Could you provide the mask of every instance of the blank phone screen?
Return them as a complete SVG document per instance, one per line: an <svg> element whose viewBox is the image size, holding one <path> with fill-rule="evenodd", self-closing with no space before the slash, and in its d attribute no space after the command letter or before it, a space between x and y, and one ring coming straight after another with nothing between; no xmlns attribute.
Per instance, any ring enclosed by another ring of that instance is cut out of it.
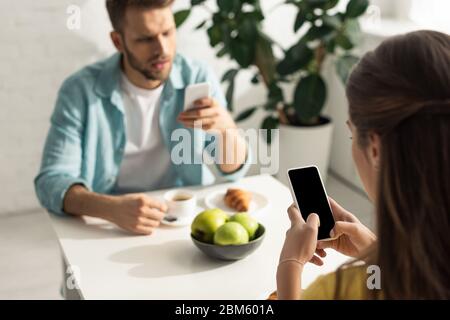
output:
<svg viewBox="0 0 450 320"><path fill-rule="evenodd" d="M323 185L322 184L318 170L316 167L305 167L307 168L293 169L289 170L288 174L292 185L293 191L297 200L298 205L303 218L306 222L307 216L311 213L318 213L320 220L320 226L318 232L318 240L323 239L330 238L330 232L334 226L334 220Z"/></svg>

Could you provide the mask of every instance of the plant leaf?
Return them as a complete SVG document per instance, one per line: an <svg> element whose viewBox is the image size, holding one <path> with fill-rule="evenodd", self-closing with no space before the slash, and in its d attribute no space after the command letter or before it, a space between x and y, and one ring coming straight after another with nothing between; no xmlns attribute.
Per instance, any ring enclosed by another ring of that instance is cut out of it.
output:
<svg viewBox="0 0 450 320"><path fill-rule="evenodd" d="M338 58L335 65L338 76L339 76L345 86L351 71L353 67L359 60L359 58L355 56L351 55L348 54Z"/></svg>
<svg viewBox="0 0 450 320"><path fill-rule="evenodd" d="M181 26L183 24L190 14L191 10L189 9L185 9L187 10L182 10L175 13L174 15L175 23L177 28Z"/></svg>
<svg viewBox="0 0 450 320"><path fill-rule="evenodd" d="M327 41L325 45L325 48L328 53L334 53L335 47L336 47L336 43L335 39L330 39L332 40Z"/></svg>
<svg viewBox="0 0 450 320"><path fill-rule="evenodd" d="M347 36L343 34L339 34L336 38L335 40L337 45L346 50L349 50L353 48L353 45L351 41L349 40Z"/></svg>
<svg viewBox="0 0 450 320"><path fill-rule="evenodd" d="M322 8L329 4L329 0L305 0L306 3L309 7L314 8Z"/></svg>
<svg viewBox="0 0 450 320"><path fill-rule="evenodd" d="M226 91L226 96L227 104L228 108L226 108L230 111L233 111L233 106L234 108L233 101L233 97L234 93L235 83L234 81L230 81L228 87Z"/></svg>
<svg viewBox="0 0 450 320"><path fill-rule="evenodd" d="M345 28L345 33L348 38L353 45L354 45L358 44L361 40L362 36L360 27L359 23L357 19L350 19L346 21Z"/></svg>
<svg viewBox="0 0 450 320"><path fill-rule="evenodd" d="M257 29L256 25L253 20L249 19L244 19L241 23L239 27L238 26L239 37L245 41L253 41L256 39L257 33Z"/></svg>
<svg viewBox="0 0 450 320"><path fill-rule="evenodd" d="M238 38L235 39L235 40L230 43L230 48L232 57L235 59L242 68L246 68L250 66L250 65L253 61L254 57L254 43L250 43L246 42L243 41Z"/></svg>
<svg viewBox="0 0 450 320"><path fill-rule="evenodd" d="M342 26L342 22L338 15L328 16L330 15L323 15L322 20L324 24L325 25L326 25L333 28L338 29Z"/></svg>
<svg viewBox="0 0 450 320"><path fill-rule="evenodd" d="M234 78L237 74L239 70L234 68L232 68L225 72L223 76L222 77L221 82L228 81L230 81L234 79Z"/></svg>
<svg viewBox="0 0 450 320"><path fill-rule="evenodd" d="M263 106L264 110L269 111L275 111L277 108L278 104L279 103L273 100L268 100Z"/></svg>
<svg viewBox="0 0 450 320"><path fill-rule="evenodd" d="M191 6L199 5L200 4L206 1L207 0L191 0Z"/></svg>
<svg viewBox="0 0 450 320"><path fill-rule="evenodd" d="M304 23L306 20L307 22L306 16L303 11L304 10L300 10L297 15L295 20L294 27L294 32L297 32L301 27Z"/></svg>
<svg viewBox="0 0 450 320"><path fill-rule="evenodd" d="M226 91L226 98L228 106L229 111L233 111L233 99L235 84L235 78L239 70L237 69L231 69L226 72L222 78L222 81L228 81L229 83L228 87Z"/></svg>
<svg viewBox="0 0 450 320"><path fill-rule="evenodd" d="M323 25L319 27L315 26L312 26L308 31L303 38L307 41L311 41L324 38L332 32L335 31L334 28L326 25Z"/></svg>
<svg viewBox="0 0 450 320"><path fill-rule="evenodd" d="M367 0L350 0L347 5L346 10L345 16L348 18L355 18L361 16L367 9L369 5L369 1Z"/></svg>
<svg viewBox="0 0 450 320"><path fill-rule="evenodd" d="M252 107L251 107L243 111L239 114L238 115L235 119L236 122L240 122L248 118L256 111L258 107L256 106Z"/></svg>
<svg viewBox="0 0 450 320"><path fill-rule="evenodd" d="M301 79L298 84L295 90L294 97L294 107L299 118L301 120L306 122L311 119L320 115L320 113L325 103L326 97L326 87L325 83L320 75L316 74L313 74Z"/></svg>
<svg viewBox="0 0 450 320"><path fill-rule="evenodd" d="M279 124L279 120L276 118L272 116L268 116L262 121L261 128L262 129L268 130L267 133L267 135L263 135L266 140L267 144L271 144L272 140L272 131L270 130L278 128Z"/></svg>
<svg viewBox="0 0 450 320"><path fill-rule="evenodd" d="M255 9L257 10L251 12L245 13L245 14L258 22L263 21L265 17L264 16L263 12L259 9Z"/></svg>
<svg viewBox="0 0 450 320"><path fill-rule="evenodd" d="M313 51L307 47L307 46L304 42L300 41L286 52L284 59L277 65L277 71L281 76L285 76L293 73L299 70L308 64L313 57Z"/></svg>
<svg viewBox="0 0 450 320"><path fill-rule="evenodd" d="M281 88L275 83L277 82L274 82L269 85L269 92L268 96L269 100L276 101L274 102L279 102L284 100L283 92Z"/></svg>
<svg viewBox="0 0 450 320"><path fill-rule="evenodd" d="M258 84L260 82L259 77L259 76L260 75L256 74L252 77L251 82L253 84Z"/></svg>
<svg viewBox="0 0 450 320"><path fill-rule="evenodd" d="M221 57L223 57L227 52L228 54L228 50L226 46L223 46L216 54L216 56L220 58Z"/></svg>
<svg viewBox="0 0 450 320"><path fill-rule="evenodd" d="M211 27L207 29L207 33L209 37L210 44L213 48L214 47L221 42L222 34L219 26L215 24L216 25L212 25Z"/></svg>
<svg viewBox="0 0 450 320"><path fill-rule="evenodd" d="M205 20L203 21L195 27L196 30L201 29L207 22L207 20Z"/></svg>
<svg viewBox="0 0 450 320"><path fill-rule="evenodd" d="M222 82L227 81L229 82L227 90L225 94L225 98L227 99L228 106L228 110L233 111L233 99L235 82L234 81L239 71L239 69L229 69L222 77Z"/></svg>
<svg viewBox="0 0 450 320"><path fill-rule="evenodd" d="M328 10L335 7L339 1L340 0L328 0L326 5L322 8L325 10Z"/></svg>
<svg viewBox="0 0 450 320"><path fill-rule="evenodd" d="M237 13L240 9L242 5L241 1L239 0L217 0L217 4L219 8L222 12L228 13L233 12Z"/></svg>

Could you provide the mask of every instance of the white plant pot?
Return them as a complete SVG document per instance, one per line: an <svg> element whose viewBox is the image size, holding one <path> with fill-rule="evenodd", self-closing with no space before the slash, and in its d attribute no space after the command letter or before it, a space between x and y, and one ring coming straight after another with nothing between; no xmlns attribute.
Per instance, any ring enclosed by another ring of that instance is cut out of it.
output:
<svg viewBox="0 0 450 320"><path fill-rule="evenodd" d="M280 125L279 129L279 169L277 177L284 185L289 185L286 172L290 168L314 165L318 167L323 181L325 183L327 176L332 137L333 125L332 121L321 125L308 127L301 127L284 125Z"/></svg>

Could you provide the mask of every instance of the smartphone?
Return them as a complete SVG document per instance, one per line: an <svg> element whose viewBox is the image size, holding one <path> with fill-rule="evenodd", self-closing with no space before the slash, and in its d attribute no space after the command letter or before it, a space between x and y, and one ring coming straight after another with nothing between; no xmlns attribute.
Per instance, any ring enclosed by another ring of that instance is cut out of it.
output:
<svg viewBox="0 0 450 320"><path fill-rule="evenodd" d="M205 82L206 83L199 83L188 85L185 91L184 107L184 111L191 109L194 105L195 101L200 99L209 97L210 95L210 86L209 84Z"/></svg>
<svg viewBox="0 0 450 320"><path fill-rule="evenodd" d="M317 213L320 219L320 225L318 231L318 240L333 240L330 237L330 232L334 227L335 223L333 215L326 191L323 184L318 168L315 166L306 166L308 167L293 168L289 169L287 173L294 201L302 216L305 221L310 213Z"/></svg>

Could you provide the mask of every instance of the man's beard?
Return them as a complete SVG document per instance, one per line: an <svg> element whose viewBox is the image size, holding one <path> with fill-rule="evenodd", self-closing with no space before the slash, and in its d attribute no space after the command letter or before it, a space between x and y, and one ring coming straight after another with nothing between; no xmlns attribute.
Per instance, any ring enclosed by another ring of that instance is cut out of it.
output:
<svg viewBox="0 0 450 320"><path fill-rule="evenodd" d="M134 55L128 48L125 44L124 49L126 53L129 64L131 68L140 73L146 80L153 81L159 81L163 82L166 81L169 76L171 68L171 64L167 73L163 72L153 72L149 70L146 69L143 65ZM167 57L156 57L151 60L152 61L159 59L167 59Z"/></svg>

